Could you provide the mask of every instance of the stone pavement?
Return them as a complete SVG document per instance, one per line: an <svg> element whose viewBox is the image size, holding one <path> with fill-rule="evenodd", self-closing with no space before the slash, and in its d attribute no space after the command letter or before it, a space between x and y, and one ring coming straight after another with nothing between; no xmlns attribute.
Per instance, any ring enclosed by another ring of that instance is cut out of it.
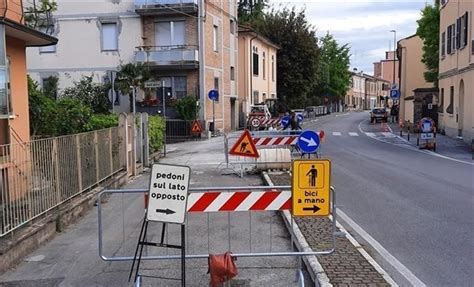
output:
<svg viewBox="0 0 474 287"><path fill-rule="evenodd" d="M325 271L330 282L334 286L391 286L384 278L346 237L337 237L336 242L336 250L333 254L317 256L319 262ZM330 219L326 217L300 217L295 220L306 240L314 251L326 250L331 248L331 241L332 223ZM274 174L268 173L274 185L288 185L291 181L291 176L287 173Z"/></svg>

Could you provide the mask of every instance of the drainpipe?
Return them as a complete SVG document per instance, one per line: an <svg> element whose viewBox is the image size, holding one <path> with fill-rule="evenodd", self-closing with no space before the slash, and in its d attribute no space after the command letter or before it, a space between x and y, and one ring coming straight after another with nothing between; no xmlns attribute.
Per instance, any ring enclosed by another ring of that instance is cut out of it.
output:
<svg viewBox="0 0 474 287"><path fill-rule="evenodd" d="M205 53L204 30L204 19L203 15L204 9L204 0L199 0L198 5L198 15L197 19L198 23L198 36L199 54L198 59L199 57L199 79L198 84L199 82L200 106L201 106L200 113L202 114L202 118L205 122L205 126L207 131L206 114L206 106L205 83L205 56L204 58Z"/></svg>
<svg viewBox="0 0 474 287"><path fill-rule="evenodd" d="M253 99L253 62L253 49L252 44L253 40L257 38L258 36L257 32L255 35L255 36L250 39L250 51L249 58L251 59L250 64L251 73L250 74L250 105L252 105Z"/></svg>

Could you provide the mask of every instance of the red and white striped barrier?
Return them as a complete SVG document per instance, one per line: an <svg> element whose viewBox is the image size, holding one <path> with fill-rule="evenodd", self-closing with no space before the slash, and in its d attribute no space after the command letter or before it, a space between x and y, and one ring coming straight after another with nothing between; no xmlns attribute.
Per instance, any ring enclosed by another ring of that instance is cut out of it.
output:
<svg viewBox="0 0 474 287"><path fill-rule="evenodd" d="M275 118L273 119L265 119L262 123L262 125L280 125L280 120L279 118Z"/></svg>
<svg viewBox="0 0 474 287"><path fill-rule="evenodd" d="M294 135L296 136L284 136L268 137L254 138L254 142L256 146L275 146L292 145L296 145L296 144L298 140L298 135Z"/></svg>
<svg viewBox="0 0 474 287"><path fill-rule="evenodd" d="M284 191L268 190L270 191L254 192L247 191L225 192L217 192L189 193L187 207L188 212L218 212L241 211L268 211L287 210L291 209L291 191Z"/></svg>

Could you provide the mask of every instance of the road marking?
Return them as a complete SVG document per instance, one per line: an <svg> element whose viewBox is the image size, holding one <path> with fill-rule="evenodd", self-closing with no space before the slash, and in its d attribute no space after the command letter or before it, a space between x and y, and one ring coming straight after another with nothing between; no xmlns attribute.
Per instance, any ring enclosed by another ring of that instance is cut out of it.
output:
<svg viewBox="0 0 474 287"><path fill-rule="evenodd" d="M355 132L349 132L349 135L353 137L355 136L359 136L359 134Z"/></svg>
<svg viewBox="0 0 474 287"><path fill-rule="evenodd" d="M371 132L365 132L366 135L370 137L376 137L376 134Z"/></svg>
<svg viewBox="0 0 474 287"><path fill-rule="evenodd" d="M391 138L393 138L398 137L396 135L390 132L382 132L382 134L386 137Z"/></svg>
<svg viewBox="0 0 474 287"><path fill-rule="evenodd" d="M333 132L332 135L335 136L341 136L342 135L341 132Z"/></svg>
<svg viewBox="0 0 474 287"><path fill-rule="evenodd" d="M338 209L337 215L340 217L372 247L376 251L391 265L405 278L414 286L427 286L423 282L396 258L390 253L377 241L364 230L340 209Z"/></svg>

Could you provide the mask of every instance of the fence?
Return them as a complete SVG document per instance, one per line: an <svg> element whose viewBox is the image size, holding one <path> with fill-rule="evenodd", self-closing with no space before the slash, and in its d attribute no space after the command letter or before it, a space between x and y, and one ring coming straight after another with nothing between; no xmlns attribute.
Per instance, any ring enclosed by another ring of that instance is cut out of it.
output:
<svg viewBox="0 0 474 287"><path fill-rule="evenodd" d="M193 120L186 120L170 119L166 119L166 139L168 143L177 142L189 140L201 135L195 135L191 132L192 128ZM200 121L201 127L204 127L203 123L204 122Z"/></svg>
<svg viewBox="0 0 474 287"><path fill-rule="evenodd" d="M122 138L117 127L79 134L36 140L30 142L5 145L0 145L0 199L1 237L66 201L99 183L124 168L126 159L121 154Z"/></svg>

